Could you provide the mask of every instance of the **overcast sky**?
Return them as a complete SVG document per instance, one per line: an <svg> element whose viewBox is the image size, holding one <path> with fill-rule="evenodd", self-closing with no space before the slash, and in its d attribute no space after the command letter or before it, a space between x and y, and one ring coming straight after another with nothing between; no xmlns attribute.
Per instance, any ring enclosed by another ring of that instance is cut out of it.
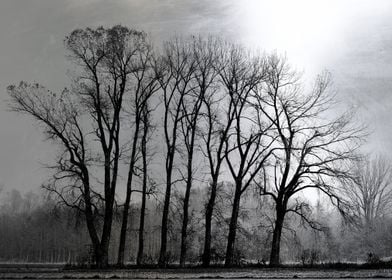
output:
<svg viewBox="0 0 392 280"><path fill-rule="evenodd" d="M306 78L313 77L324 68L333 73L335 88L342 102L358 107L358 118L369 123L373 132L365 149L392 154L392 71L392 1L386 0L248 0L222 0L218 1L204 0L137 0L133 1L111 0L0 0L0 92L1 96L0 117L0 183L7 189L36 190L49 174L41 164L53 160L54 153L43 140L39 127L26 118L6 110L6 86L23 80L39 82L54 91L68 85L67 70L70 66L66 59L62 39L75 28L106 26L121 24L146 31L158 42L176 34L192 34L207 33L218 34L230 40L241 42L251 48L285 53L293 66L300 70L304 70Z"/></svg>

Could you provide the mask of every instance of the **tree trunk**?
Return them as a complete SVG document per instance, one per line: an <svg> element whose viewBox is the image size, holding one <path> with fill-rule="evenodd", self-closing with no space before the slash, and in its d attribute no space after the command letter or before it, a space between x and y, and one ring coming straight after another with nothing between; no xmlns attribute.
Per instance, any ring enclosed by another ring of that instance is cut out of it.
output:
<svg viewBox="0 0 392 280"><path fill-rule="evenodd" d="M97 268L107 268L108 266L108 249L101 245L99 245L95 247L94 252L95 263Z"/></svg>
<svg viewBox="0 0 392 280"><path fill-rule="evenodd" d="M135 164L136 151L137 147L137 141L139 130L140 125L138 120L136 120L136 125L134 134L133 139L132 149L130 163L129 167L127 183L126 198L124 204L122 219L122 223L121 227L119 245L118 254L117 265L123 267L125 259L124 258L125 250L126 238L128 223L128 218L131 198L132 188L132 184L133 172Z"/></svg>
<svg viewBox="0 0 392 280"><path fill-rule="evenodd" d="M144 118L144 126L142 142L142 151L143 173L143 178L142 197L142 201L140 213L139 236L137 260L137 265L141 265L143 261L144 251L144 225L145 215L146 203L147 181L148 177L147 164L147 142L148 124L147 115L145 115Z"/></svg>
<svg viewBox="0 0 392 280"><path fill-rule="evenodd" d="M100 261L96 263L99 268L104 268L108 267L109 263L108 262L108 253L111 234L112 223L113 213L113 198L110 198L110 199L109 203L104 207L106 207L105 212L105 219L102 233L100 251L101 249L100 256Z"/></svg>
<svg viewBox="0 0 392 280"><path fill-rule="evenodd" d="M112 225L113 217L113 210L115 191L116 182L117 174L117 166L118 158L114 161L114 165L111 169L111 160L110 155L107 151L105 154L105 175L104 181L105 199L105 203L104 218L103 222L101 238L99 254L98 259L96 264L99 268L103 268L108 267L108 251L111 234ZM111 176L111 172L113 168L112 179Z"/></svg>
<svg viewBox="0 0 392 280"><path fill-rule="evenodd" d="M283 226L284 221L285 211L282 206L278 205L277 205L276 209L277 211L277 215L275 223L275 227L274 227L272 244L269 265L273 267L279 266L280 264L280 247L281 237Z"/></svg>
<svg viewBox="0 0 392 280"><path fill-rule="evenodd" d="M126 237L128 222L129 205L131 196L131 192L129 192L129 195L127 192L123 211L122 222L120 233L120 237L118 254L117 263L118 266L124 266L124 259L125 245Z"/></svg>
<svg viewBox="0 0 392 280"><path fill-rule="evenodd" d="M143 182L143 186L142 203L140 216L139 235L138 251L137 260L137 265L139 265L143 264L144 248L144 223L145 219L146 199L146 190Z"/></svg>
<svg viewBox="0 0 392 280"><path fill-rule="evenodd" d="M210 197L208 203L206 207L205 226L205 231L204 250L202 260L202 265L205 266L209 266L211 261L211 238L212 222L213 212L215 204L217 189L218 180L217 176L212 178L214 179L213 180L211 184L211 192Z"/></svg>
<svg viewBox="0 0 392 280"><path fill-rule="evenodd" d="M186 258L187 248L187 230L189 218L189 205L190 193L192 185L192 179L193 175L192 171L193 151L193 143L194 141L192 139L191 150L188 156L187 173L187 177L186 190L184 199L183 212L183 219L181 235L181 241L180 262L180 266L184 268ZM192 136L194 140L194 131Z"/></svg>
<svg viewBox="0 0 392 280"><path fill-rule="evenodd" d="M94 216L92 210L91 200L90 195L90 191L88 179L84 182L85 187L84 200L86 204L85 211L85 216L88 232L94 248L94 260L97 266L98 266L98 260L102 263L100 255L101 255L100 245L101 243L98 236L94 222Z"/></svg>
<svg viewBox="0 0 392 280"><path fill-rule="evenodd" d="M234 197L232 212L232 213L229 226L229 233L228 237L226 253L225 262L225 266L230 266L234 264L234 253L236 234L237 225L239 212L241 193L241 185L238 183L236 183L236 191Z"/></svg>
<svg viewBox="0 0 392 280"><path fill-rule="evenodd" d="M183 219L181 235L181 241L180 262L180 266L184 268L186 258L187 244L187 229L189 218L189 203L190 195L191 183L192 185L191 180L187 182L186 191L184 200L183 211Z"/></svg>
<svg viewBox="0 0 392 280"><path fill-rule="evenodd" d="M169 210L171 191L171 178L172 174L171 173L172 169L171 166L167 172L166 188L164 204L162 216L161 231L161 243L160 254L158 264L161 268L166 266L166 260L167 240L167 236L168 220Z"/></svg>

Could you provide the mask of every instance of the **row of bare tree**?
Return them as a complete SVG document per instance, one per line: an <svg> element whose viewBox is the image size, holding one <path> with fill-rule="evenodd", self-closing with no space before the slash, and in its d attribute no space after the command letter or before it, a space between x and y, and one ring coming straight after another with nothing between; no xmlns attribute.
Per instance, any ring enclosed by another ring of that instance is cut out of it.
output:
<svg viewBox="0 0 392 280"><path fill-rule="evenodd" d="M118 203L122 203L122 220L117 263L124 266L129 209L134 193L141 193L141 217L145 215L146 196L154 192L160 171L165 174L162 202L162 211L159 265L163 267L168 263L167 243L173 188L181 186L185 190L182 199L182 220L180 266L185 265L187 259L190 193L195 184L208 182L209 195L205 207L205 232L202 262L206 267L210 264L213 220L219 182L231 180L234 186L225 260L227 267L233 264L239 213L242 197L248 189L256 187L260 196L269 196L275 204L275 216L270 261L270 265L279 265L281 237L286 215L290 213L297 215L314 227L319 226L310 219L310 205L298 195L306 189L316 189L327 195L342 213L348 213L349 201L340 196L339 181L352 179L349 162L357 159L356 152L364 135L362 127L355 126L351 112L339 113L334 107L334 96L329 89L330 77L328 73L319 75L311 88L302 85L301 75L291 68L283 56L256 53L214 37L192 37L185 39L176 38L166 42L157 50L153 49L145 33L121 26L109 28L77 29L65 38L65 44L76 67L72 87L56 94L39 85L22 82L18 85L8 87L12 110L30 115L41 124L47 137L62 148L52 167L55 171L53 179L44 187L49 191L55 193L62 203L83 213L94 250L97 267L105 267L109 265L108 252L111 237L114 211ZM143 256L144 217L140 218L137 264L142 264ZM152 162L161 162L164 157L164 168L152 169ZM117 189L122 182L126 185L125 194Z"/></svg>
<svg viewBox="0 0 392 280"><path fill-rule="evenodd" d="M383 260L388 260L392 246L390 231L392 226L391 211L391 166L385 158L373 157L357 163L352 167L357 175L357 182L343 187L342 191L350 191L351 209L355 223L342 223L342 217L320 196L312 208L312 221L323 226L317 231L308 226L295 214L288 215L285 220L281 244L281 260L287 262L299 262L305 265L333 262L368 262L374 264ZM89 239L82 212L56 203L55 197L30 192L23 194L15 190L0 189L0 262L53 262L83 265L91 263ZM273 201L266 196L258 196L249 191L242 199L238 223L234 264L244 264L257 261L261 263L268 259L273 232L274 214ZM126 261L136 261L140 242L136 242L140 236L138 232L141 218L145 219L143 236L146 240L142 264L155 264L159 256L159 217L161 213L158 200L147 199L145 217L140 217L141 202L134 201L131 206L129 227L127 236ZM220 186L214 210L214 222L211 260L214 265L224 260L225 240L229 225L232 192L233 186L229 181ZM198 221L204 217L203 201L206 197L206 188L195 188L191 195L187 258L188 263L199 263L203 247L204 225ZM171 212L171 226L168 236L169 263L178 261L180 256L181 227L182 215L181 211ZM113 232L109 254L109 259L116 259L121 225L121 211L116 211L113 223ZM182 198L175 192L171 203L180 210ZM370 212L374 214L364 215Z"/></svg>

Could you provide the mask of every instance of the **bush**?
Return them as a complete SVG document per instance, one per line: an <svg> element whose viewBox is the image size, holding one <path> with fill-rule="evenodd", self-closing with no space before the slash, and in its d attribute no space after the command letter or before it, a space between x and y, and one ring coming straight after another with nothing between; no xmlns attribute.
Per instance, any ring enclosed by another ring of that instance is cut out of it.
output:
<svg viewBox="0 0 392 280"><path fill-rule="evenodd" d="M379 257L375 254L371 252L370 251L367 255L367 258L366 263L369 264L377 264L381 263L381 261Z"/></svg>
<svg viewBox="0 0 392 280"><path fill-rule="evenodd" d="M307 265L313 266L315 264L319 263L320 259L321 253L318 249L305 249L301 251L300 257L301 261L304 266Z"/></svg>

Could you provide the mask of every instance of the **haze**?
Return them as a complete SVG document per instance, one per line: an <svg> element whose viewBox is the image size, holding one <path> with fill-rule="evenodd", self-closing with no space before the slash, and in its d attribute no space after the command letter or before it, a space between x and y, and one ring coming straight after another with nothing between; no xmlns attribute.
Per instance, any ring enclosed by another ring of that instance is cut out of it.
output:
<svg viewBox="0 0 392 280"><path fill-rule="evenodd" d="M53 90L59 90L69 83L67 72L71 65L67 60L62 38L76 28L106 26L121 24L145 31L151 35L156 44L169 37L178 34L218 34L229 40L240 42L251 48L284 53L295 67L305 72L305 76L310 79L323 69L327 69L333 74L335 88L341 101L358 108L358 119L369 124L372 134L364 149L389 154L392 147L392 129L390 124L392 101L392 23L392 2L387 0L374 1L349 0L247 1L194 1L172 0L128 1L70 0L66 1L44 0L25 1L3 0L0 4L0 89L1 94L0 119L1 142L0 149L0 183L8 190L15 188L22 191L38 189L40 185L48 176L48 171L41 165L52 160L55 148L49 149L37 125L32 123L29 118L7 111L7 85L23 80L39 82Z"/></svg>

